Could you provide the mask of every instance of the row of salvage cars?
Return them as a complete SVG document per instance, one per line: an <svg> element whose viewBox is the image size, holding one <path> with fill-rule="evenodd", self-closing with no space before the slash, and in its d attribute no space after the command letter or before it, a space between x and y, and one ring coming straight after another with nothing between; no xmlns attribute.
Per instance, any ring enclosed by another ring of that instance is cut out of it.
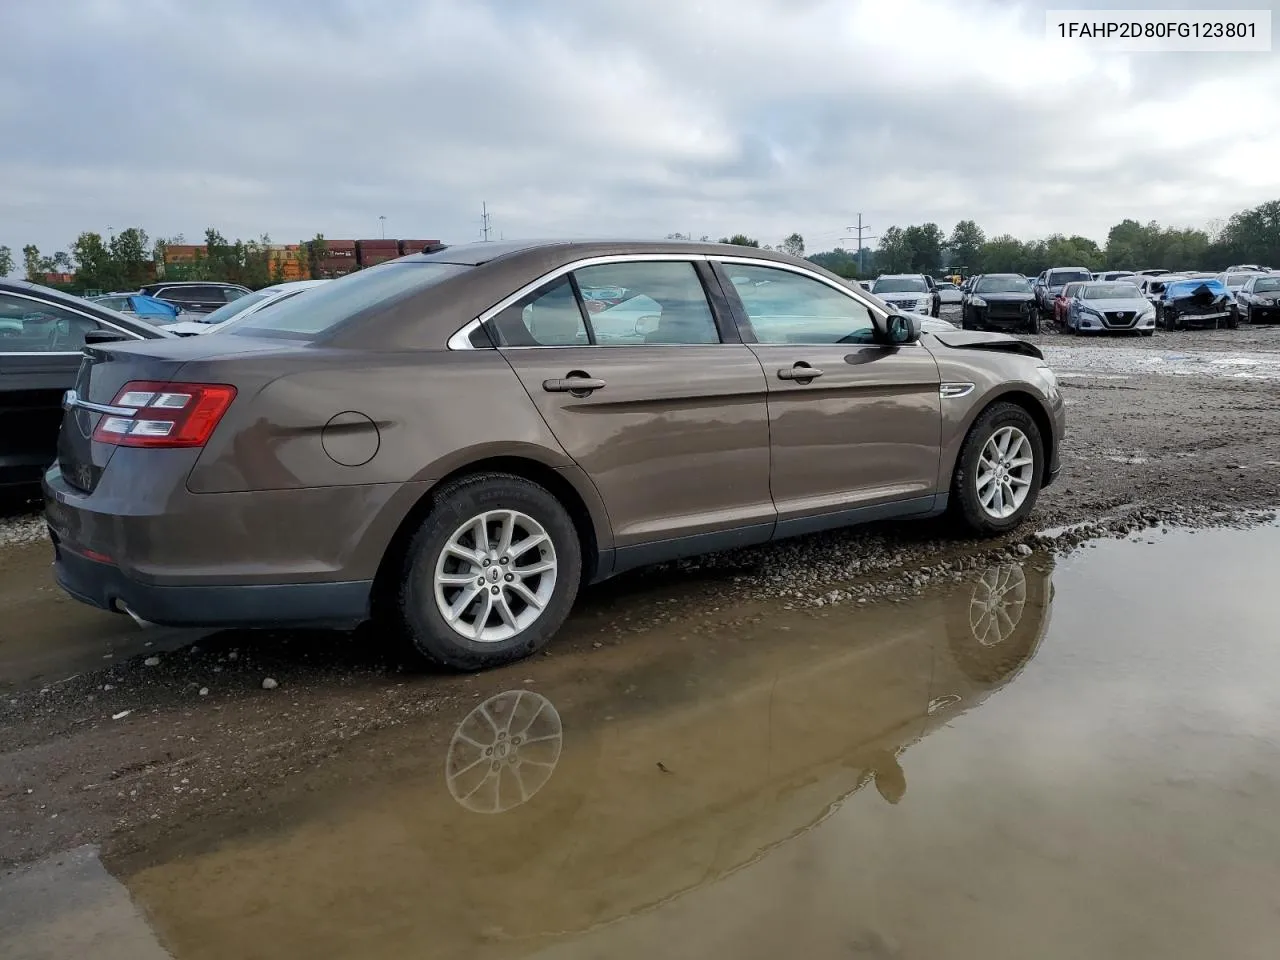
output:
<svg viewBox="0 0 1280 960"><path fill-rule="evenodd" d="M1280 273L1244 271L1174 274L1165 272L1142 274L1115 271L1096 275L1080 270L1048 271L1033 282L1019 273L971 276L962 286L961 325L964 329L994 329L1036 334L1046 321L1070 334L1121 332L1152 336L1156 329L1235 328L1242 323L1274 323L1280 321Z"/></svg>

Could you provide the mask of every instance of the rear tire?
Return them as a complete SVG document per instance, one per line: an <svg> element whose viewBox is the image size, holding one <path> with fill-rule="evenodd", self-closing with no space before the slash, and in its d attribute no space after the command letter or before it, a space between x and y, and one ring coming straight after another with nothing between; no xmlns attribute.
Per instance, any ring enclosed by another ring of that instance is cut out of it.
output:
<svg viewBox="0 0 1280 960"><path fill-rule="evenodd" d="M411 540L406 551L397 592L399 619L409 642L421 656L454 670L473 671L520 660L545 646L567 618L577 594L582 574L581 544L574 523L562 504L545 487L513 474L484 473L453 480L437 492L435 504ZM531 539L532 543L521 550L521 543Z"/></svg>
<svg viewBox="0 0 1280 960"><path fill-rule="evenodd" d="M1044 476L1044 442L1035 421L1023 407L1009 402L997 402L985 410L971 427L962 447L952 479L949 502L957 517L973 533L981 537L998 536L1019 526L1034 507ZM1005 468L1008 484L991 479L989 444L995 443L997 454L1002 437L1007 437L1018 445L1015 451L1010 443L1005 460L1014 466ZM1003 511L995 509L996 502L991 496L993 486L1001 488L996 494L1002 504L1006 502L1006 490L1025 491L1007 515L1000 515ZM1029 465L1020 463L1027 455L1032 459Z"/></svg>

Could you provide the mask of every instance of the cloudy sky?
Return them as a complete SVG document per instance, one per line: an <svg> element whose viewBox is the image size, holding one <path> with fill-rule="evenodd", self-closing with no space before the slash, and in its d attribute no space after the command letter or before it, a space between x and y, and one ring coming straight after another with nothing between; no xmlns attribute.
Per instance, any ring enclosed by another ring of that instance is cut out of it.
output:
<svg viewBox="0 0 1280 960"><path fill-rule="evenodd" d="M1020 3L1003 0L223 0L68 0L57 5L0 1L0 244L64 250L78 232L140 225L153 236L197 236L210 224L233 238L269 233L273 240L378 237L383 214L388 236L456 242L479 238L481 203L488 202L495 237L750 233L769 243L799 229L812 252L836 246L860 211L872 227L973 217L988 231L1034 237L1061 230L1102 238L1124 216L1197 226L1280 195L1280 60L1276 54L1104 54L1045 42L1044 6L1107 6L1096 2ZM1109 6L1195 6L1134 0Z"/></svg>

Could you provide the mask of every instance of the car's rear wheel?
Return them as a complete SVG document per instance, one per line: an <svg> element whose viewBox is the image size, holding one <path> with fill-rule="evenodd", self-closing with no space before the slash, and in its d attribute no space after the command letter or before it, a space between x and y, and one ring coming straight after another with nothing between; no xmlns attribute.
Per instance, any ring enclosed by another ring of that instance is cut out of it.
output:
<svg viewBox="0 0 1280 960"><path fill-rule="evenodd" d="M962 447L952 481L950 501L959 518L969 530L981 536L995 536L1018 527L1034 507L1042 481L1044 469L1044 443L1038 427L1029 413L1017 404L999 401L983 412L971 428Z"/></svg>
<svg viewBox="0 0 1280 960"><path fill-rule="evenodd" d="M455 670L476 670L515 661L537 651L549 641L568 616L578 590L582 568L581 546L573 521L561 503L542 486L515 474L477 474L451 482L437 493L434 508L421 524L406 552L399 592L399 612L410 642L421 655Z"/></svg>

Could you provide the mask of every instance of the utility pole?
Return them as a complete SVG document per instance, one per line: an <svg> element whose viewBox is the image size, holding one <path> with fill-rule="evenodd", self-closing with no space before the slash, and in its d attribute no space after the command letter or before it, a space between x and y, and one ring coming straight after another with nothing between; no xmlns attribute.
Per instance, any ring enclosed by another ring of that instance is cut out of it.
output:
<svg viewBox="0 0 1280 960"><path fill-rule="evenodd" d="M380 215L378 219L379 219L380 223L381 235L382 239L385 239L385 223L387 219L385 215Z"/></svg>
<svg viewBox="0 0 1280 960"><path fill-rule="evenodd" d="M490 216L487 212L487 202L482 202L482 237L483 241L488 242L490 238L491 227Z"/></svg>
<svg viewBox="0 0 1280 960"><path fill-rule="evenodd" d="M859 212L857 226L850 226L846 229L852 233L856 232L857 251L858 263L858 271L861 276L863 269L863 239L865 233L866 239L874 239L877 235L865 232L871 229L869 225L865 225L862 220L862 214ZM854 237L844 237L841 241L855 239Z"/></svg>

